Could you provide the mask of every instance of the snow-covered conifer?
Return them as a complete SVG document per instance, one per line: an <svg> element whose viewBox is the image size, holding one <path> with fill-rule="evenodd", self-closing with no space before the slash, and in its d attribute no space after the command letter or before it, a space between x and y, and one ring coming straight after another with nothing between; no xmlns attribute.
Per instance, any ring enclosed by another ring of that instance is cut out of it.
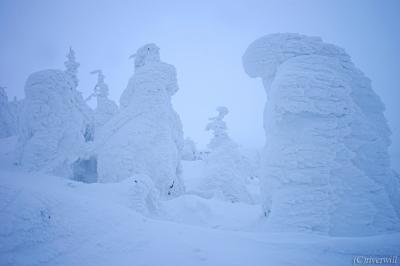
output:
<svg viewBox="0 0 400 266"><path fill-rule="evenodd" d="M97 100L97 104L94 115L95 117L95 127L98 128L105 124L108 121L118 112L118 107L116 103L108 98L109 92L108 85L104 81L105 77L101 70L96 70L91 72L91 74L97 74L97 82L92 95L96 96Z"/></svg>
<svg viewBox="0 0 400 266"><path fill-rule="evenodd" d="M185 138L182 153L182 159L185 160L191 161L196 160L197 156L197 151L195 142L191 139L189 138Z"/></svg>
<svg viewBox="0 0 400 266"><path fill-rule="evenodd" d="M180 175L180 161L183 144L183 133L180 119L172 107L171 98L178 89L175 67L160 61L159 48L154 44L147 44L138 50L135 56L135 71L120 99L120 111L103 126L96 135L96 151L98 158L99 182L116 182L130 177L137 174L147 175L153 181L155 186L160 192L161 197L169 197L181 194L185 190Z"/></svg>
<svg viewBox="0 0 400 266"><path fill-rule="evenodd" d="M90 109L83 100L81 93L76 90L78 84L78 80L76 75L79 64L75 60L74 53L71 48L67 56L66 71L56 70L45 70L33 73L28 78L25 85L25 98L20 117L19 144L19 154L18 161L24 167L30 170L43 170L50 171L63 176L71 176L71 165L81 152L87 135L88 125L91 119Z"/></svg>
<svg viewBox="0 0 400 266"><path fill-rule="evenodd" d="M205 167L205 177L201 189L207 192L211 192L212 195L216 197L234 202L244 202L248 203L253 202L247 190L246 183L249 176L241 170L242 164L242 158L238 147L235 142L231 140L227 133L227 127L223 119L228 112L227 107L217 107L218 116L210 118L210 122L206 126L207 131L211 130L213 133L213 137L208 146L211 149L209 155L204 159Z"/></svg>

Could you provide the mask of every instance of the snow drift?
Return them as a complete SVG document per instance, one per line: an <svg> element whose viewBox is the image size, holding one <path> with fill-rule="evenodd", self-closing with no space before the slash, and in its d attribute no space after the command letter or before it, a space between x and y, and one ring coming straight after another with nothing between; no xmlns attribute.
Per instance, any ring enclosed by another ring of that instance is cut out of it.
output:
<svg viewBox="0 0 400 266"><path fill-rule="evenodd" d="M243 57L244 70L251 77L261 77L267 94L267 101L264 114L264 124L266 139L263 162L263 171L264 211L270 227L278 230L315 231L333 235L366 235L399 230L400 202L399 181L391 170L388 153L390 131L383 114L384 106L380 99L371 88L370 80L357 69L343 49L333 45L325 43L319 38L295 34L273 34L258 39L249 46Z"/></svg>

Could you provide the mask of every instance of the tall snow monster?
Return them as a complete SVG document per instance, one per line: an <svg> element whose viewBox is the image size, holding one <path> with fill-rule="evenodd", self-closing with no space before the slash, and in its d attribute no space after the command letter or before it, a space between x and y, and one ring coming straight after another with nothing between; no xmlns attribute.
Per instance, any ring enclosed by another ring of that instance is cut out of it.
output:
<svg viewBox="0 0 400 266"><path fill-rule="evenodd" d="M135 66L135 71L120 99L120 111L100 129L96 137L96 151L98 162L98 182L115 182L138 175L144 175L149 177L159 191L161 198L173 197L182 193L184 188L180 175L181 170L180 161L183 144L183 132L181 122L179 117L172 107L171 98L177 91L178 87L175 67L160 60L159 48L154 44L147 44L140 48L134 56Z"/></svg>
<svg viewBox="0 0 400 266"><path fill-rule="evenodd" d="M87 137L87 129L91 119L90 109L85 103L80 93L76 89L78 85L77 70L80 64L75 61L75 56L74 51L70 48L65 65L67 70L45 70L33 73L28 78L25 85L25 99L22 107L20 119L20 128L18 145L19 151L18 162L25 168L29 170L40 170L49 171L62 176L71 177L72 173L71 164L79 155Z"/></svg>
<svg viewBox="0 0 400 266"><path fill-rule="evenodd" d="M267 100L264 113L264 125L266 140L263 158L263 177L262 188L264 197L263 206L269 228L274 230L297 231L314 231L329 235L344 236L370 235L399 230L400 202L399 179L391 169L388 148L390 144L390 131L384 116L384 104L372 89L370 80L353 64L349 55L342 49L334 45L323 42L320 38L294 34L272 34L254 41L247 49L242 59L245 71L251 77L261 77L267 94Z"/></svg>

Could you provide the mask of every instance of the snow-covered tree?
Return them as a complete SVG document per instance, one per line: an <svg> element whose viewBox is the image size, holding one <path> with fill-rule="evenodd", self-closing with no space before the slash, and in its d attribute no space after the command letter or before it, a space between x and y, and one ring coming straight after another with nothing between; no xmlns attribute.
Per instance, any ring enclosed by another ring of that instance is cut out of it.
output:
<svg viewBox="0 0 400 266"><path fill-rule="evenodd" d="M15 134L15 125L12 111L9 103L7 94L5 90L5 87L0 87L0 138L10 137L11 136Z"/></svg>
<svg viewBox="0 0 400 266"><path fill-rule="evenodd" d="M247 190L246 185L249 174L242 171L242 157L236 144L229 138L227 131L227 127L223 119L226 114L228 114L228 109L225 107L217 107L218 116L210 118L210 122L206 126L207 131L211 130L213 133L213 137L208 146L210 148L210 152L206 158L204 158L205 168L205 177L201 189L206 192L210 192L215 197L233 202L244 202L248 203L252 202L251 197Z"/></svg>
<svg viewBox="0 0 400 266"><path fill-rule="evenodd" d="M69 77L70 79L74 84L75 89L78 86L79 82L79 80L77 76L78 70L78 69L80 65L78 62L76 62L74 50L70 47L67 56L67 61L64 62L64 64L66 68L65 72Z"/></svg>
<svg viewBox="0 0 400 266"><path fill-rule="evenodd" d="M263 200L264 211L271 229L298 231L308 230L321 232L331 235L364 235L399 230L400 199L399 182L391 170L388 153L390 131L383 114L384 105L372 89L370 81L361 71L356 68L344 50L331 44L324 43L320 38L294 34L273 34L258 39L249 46L243 57L244 69L250 77L261 77L268 97L264 115L264 123L266 142L263 158Z"/></svg>
<svg viewBox="0 0 400 266"><path fill-rule="evenodd" d="M116 103L108 98L109 92L108 85L104 81L105 77L101 70L96 70L91 72L91 74L97 74L97 82L92 95L97 97L97 105L94 113L95 119L95 127L98 128L105 124L108 121L118 112L118 107Z"/></svg>
<svg viewBox="0 0 400 266"><path fill-rule="evenodd" d="M191 139L189 138L185 138L182 153L182 160L192 161L197 159L197 151L195 142Z"/></svg>
<svg viewBox="0 0 400 266"><path fill-rule="evenodd" d="M120 99L120 111L100 129L96 138L96 152L98 159L99 182L116 182L138 174L148 176L154 183L163 198L181 194L185 190L180 175L180 161L183 144L183 133L180 119L172 107L171 98L178 89L175 67L160 61L159 48L154 44L147 44L138 50L135 56L135 71Z"/></svg>
<svg viewBox="0 0 400 266"><path fill-rule="evenodd" d="M63 176L71 176L71 164L81 152L87 133L88 124L91 116L90 109L84 101L81 94L76 90L78 83L76 75L79 64L75 62L73 49L67 54L68 60L65 64L67 68L66 71L56 70L45 70L33 73L28 78L25 85L25 98L21 113L19 131L19 154L18 161L24 167L30 170L43 170L50 171Z"/></svg>

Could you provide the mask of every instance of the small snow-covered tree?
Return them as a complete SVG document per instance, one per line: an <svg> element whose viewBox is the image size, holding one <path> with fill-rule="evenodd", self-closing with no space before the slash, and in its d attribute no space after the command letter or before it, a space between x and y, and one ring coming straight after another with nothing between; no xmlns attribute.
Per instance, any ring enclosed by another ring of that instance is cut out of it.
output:
<svg viewBox="0 0 400 266"><path fill-rule="evenodd" d="M218 116L210 118L210 121L206 127L207 131L211 130L213 133L213 137L208 145L210 152L204 160L205 164L205 177L201 189L206 192L210 192L213 196L233 202L242 202L251 203L252 201L251 197L246 188L247 179L249 178L250 173L244 173L242 166L242 158L237 145L230 138L227 133L227 127L223 119L228 112L227 107L217 107Z"/></svg>
<svg viewBox="0 0 400 266"><path fill-rule="evenodd" d="M118 111L118 107L116 103L108 98L109 92L108 85L104 81L105 77L101 70L96 70L91 72L91 74L97 74L97 82L94 89L93 96L96 96L97 100L97 104L94 115L95 117L95 127L98 128L102 126L114 116Z"/></svg>
<svg viewBox="0 0 400 266"><path fill-rule="evenodd" d="M191 161L196 160L197 156L197 151L195 142L189 138L185 138L182 153L182 159L184 160Z"/></svg>
<svg viewBox="0 0 400 266"><path fill-rule="evenodd" d="M78 70L78 69L80 65L76 60L75 55L75 51L74 51L71 46L67 55L67 61L64 62L64 64L66 68L65 72L73 82L74 84L74 88L76 88L78 86L79 82L79 80L77 76Z"/></svg>

